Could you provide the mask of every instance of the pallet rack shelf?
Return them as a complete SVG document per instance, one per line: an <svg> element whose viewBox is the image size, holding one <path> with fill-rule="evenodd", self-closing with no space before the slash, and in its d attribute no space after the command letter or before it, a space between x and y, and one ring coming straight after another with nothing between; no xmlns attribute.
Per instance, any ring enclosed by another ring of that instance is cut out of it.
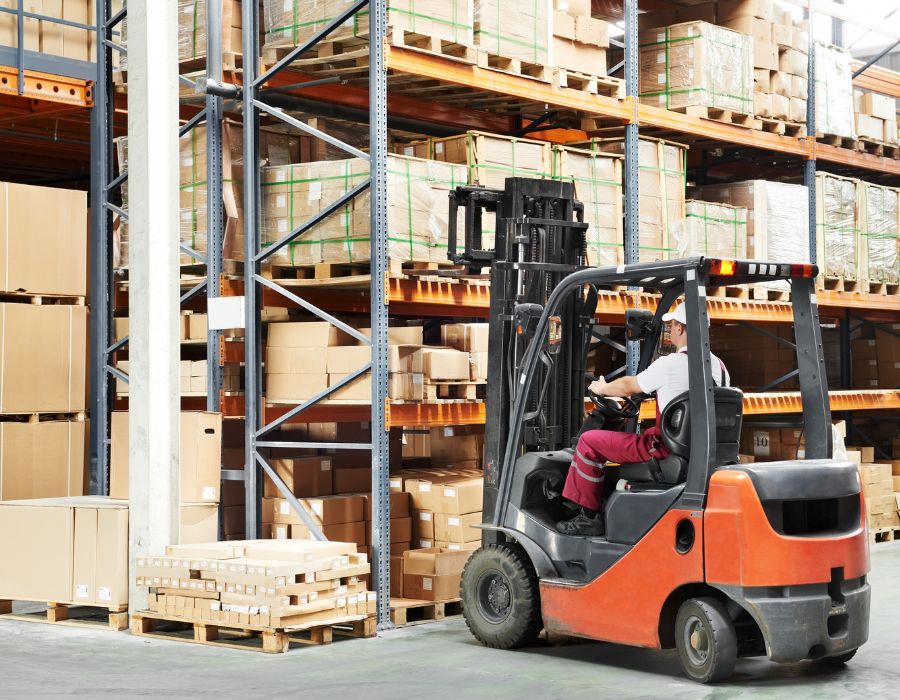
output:
<svg viewBox="0 0 900 700"><path fill-rule="evenodd" d="M295 301L259 281L257 173L248 176L245 211L248 267L243 280L221 275L222 206L209 206L208 296L244 296L247 302L247 342L226 340L213 331L208 344L211 369L231 363L246 363L247 394L221 393L221 373L210 369L208 400L192 399L192 403L221 410L228 417L247 416L247 469L224 477L246 479L248 535L253 537L258 516L256 492L264 467L255 446L259 429L281 419L311 421L364 420L383 427L475 424L484 422L484 405L476 403L404 404L387 402L386 329L388 316L485 318L489 297L488 287L440 280L391 278L387 273L386 247L376 247L385 230L383 165L387 150L385 135L389 118L419 126L424 133L456 133L471 129L513 134L550 109L568 111L625 132L626 261L637 257L637 143L639 128L704 147L727 145L780 156L803 166L807 186L814 183L816 161L889 178L900 176L900 161L820 144L814 140L771 134L658 109L637 102L637 0L624 0L627 97L615 98L552 85L386 42L385 0L359 0L337 19L335 27L358 11L369 11L372 35L367 64L350 76L328 76L328 71L288 65L275 71L259 65L258 33L245 31L243 73L223 76L218 45L221 32L207 31L211 61L206 70L210 87L203 111L182 111L187 125L204 117L208 126L209 202L221 202L221 136L216 134L223 115L223 98L239 100L244 113L245 161L252 162L259 146L255 134L270 95L303 100L303 105L343 110L371 126L372 193L373 273L370 277L327 284L277 283L305 304L327 312L368 314L377 331L372 345L373 403L360 406L315 405L299 414L289 406L266 406L261 385L259 305L296 305ZM98 2L99 52L96 74L81 76L93 94L92 125L94 220L92 294L97 303L116 299L110 257L115 192L127 176L114 169L110 141L125 104L125 96L114 91L110 80L114 37L125 11L113 13L110 0ZM109 340L109 318L97 312L93 317L95 341L91 486L97 494L106 489L107 412L114 403L104 380L109 380L108 360L116 345ZM388 625L387 444L384 431L375 430L373 444L373 578L380 596L378 623ZM896 297L828 291L818 292L821 317L847 324L851 315L873 321L896 321L900 315ZM710 297L709 308L714 322L748 321L763 324L791 323L790 307L786 303ZM830 399L834 412L900 408L898 391L876 392L835 391ZM627 307L655 307L654 296L612 291L602 295L598 317L603 323L620 324ZM801 407L795 394L748 394L744 411L749 415L798 413ZM900 75L871 68L855 79L856 85L900 96ZM586 138L580 123L542 135L564 142ZM421 98L412 87L429 83L446 87L447 100ZM243 3L243 27L259 27L259 3ZM220 26L213 1L207 26ZM814 249L816 222L812 213L809 234ZM325 26L307 47L328 35ZM480 100L486 95L496 106L494 112ZM810 211L815 212L815 192L811 187ZM93 89L87 82L96 75Z"/></svg>

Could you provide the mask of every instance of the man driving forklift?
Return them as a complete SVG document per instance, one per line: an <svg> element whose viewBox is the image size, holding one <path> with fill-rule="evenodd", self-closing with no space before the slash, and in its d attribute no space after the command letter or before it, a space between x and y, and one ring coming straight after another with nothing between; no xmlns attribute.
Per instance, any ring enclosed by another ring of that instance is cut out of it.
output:
<svg viewBox="0 0 900 700"><path fill-rule="evenodd" d="M601 536L605 534L602 506L605 467L607 462L620 463L640 462L664 458L669 452L660 440L659 422L661 413L669 401L689 389L687 355L687 323L684 303L662 317L675 352L661 357L636 376L625 376L608 383L601 377L590 385L589 392L599 397L629 397L639 394L656 394L656 424L639 434L609 430L587 430L578 440L563 491L563 497L580 508L575 516L568 520L557 523L557 530L563 534L581 536ZM710 352L713 379L716 386L730 386L730 377L722 360Z"/></svg>

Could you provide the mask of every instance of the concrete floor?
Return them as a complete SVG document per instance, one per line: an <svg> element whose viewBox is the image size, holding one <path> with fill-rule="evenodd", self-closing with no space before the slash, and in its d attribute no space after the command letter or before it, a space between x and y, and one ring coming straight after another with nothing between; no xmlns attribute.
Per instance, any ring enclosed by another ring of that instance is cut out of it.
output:
<svg viewBox="0 0 900 700"><path fill-rule="evenodd" d="M629 698L736 698L749 696L802 698L895 697L900 680L897 652L900 645L900 542L873 546L871 579L873 593L870 641L844 671L828 671L809 663L781 667L764 660L741 660L731 683L712 687L699 686L682 678L675 653L650 651L593 642L509 652L484 649L471 638L461 618L389 631L376 639L337 641L329 647L307 647L279 656L135 637L128 634L5 620L0 622L0 698L39 698L47 696L186 697L233 697L256 698L286 694L338 698L365 694L366 699L420 697L432 700L443 698L586 698L606 695Z"/></svg>

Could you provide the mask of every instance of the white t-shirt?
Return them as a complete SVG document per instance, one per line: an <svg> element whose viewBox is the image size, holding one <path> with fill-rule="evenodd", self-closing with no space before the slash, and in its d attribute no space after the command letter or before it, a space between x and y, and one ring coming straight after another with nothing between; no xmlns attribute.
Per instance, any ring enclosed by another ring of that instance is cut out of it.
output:
<svg viewBox="0 0 900 700"><path fill-rule="evenodd" d="M679 352L660 357L642 372L635 376L642 391L648 394L656 392L660 414L669 402L680 394L688 390L689 386L689 375L687 349L683 348ZM710 353L712 377L716 386L730 386L730 377L726 368L724 372L725 377L723 382L723 364L714 354Z"/></svg>

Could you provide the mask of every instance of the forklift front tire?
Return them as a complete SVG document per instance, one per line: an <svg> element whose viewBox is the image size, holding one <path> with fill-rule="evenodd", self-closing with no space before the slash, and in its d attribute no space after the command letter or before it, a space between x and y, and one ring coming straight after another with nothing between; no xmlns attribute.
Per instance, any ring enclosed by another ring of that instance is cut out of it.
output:
<svg viewBox="0 0 900 700"><path fill-rule="evenodd" d="M818 662L825 665L835 667L839 667L844 665L852 659L857 654L857 649L853 649L853 650L840 654L819 659Z"/></svg>
<svg viewBox="0 0 900 700"><path fill-rule="evenodd" d="M463 571L461 582L461 597L464 617L473 636L489 648L510 649L525 646L535 641L543 626L540 610L538 579L530 560L522 548L514 544L491 544L475 551L468 560Z"/></svg>
<svg viewBox="0 0 900 700"><path fill-rule="evenodd" d="M725 680L733 674L737 656L737 643L734 625L723 604L715 598L694 598L686 601L682 604L676 617L675 630L676 646L683 669L690 678L701 683L713 683Z"/></svg>

